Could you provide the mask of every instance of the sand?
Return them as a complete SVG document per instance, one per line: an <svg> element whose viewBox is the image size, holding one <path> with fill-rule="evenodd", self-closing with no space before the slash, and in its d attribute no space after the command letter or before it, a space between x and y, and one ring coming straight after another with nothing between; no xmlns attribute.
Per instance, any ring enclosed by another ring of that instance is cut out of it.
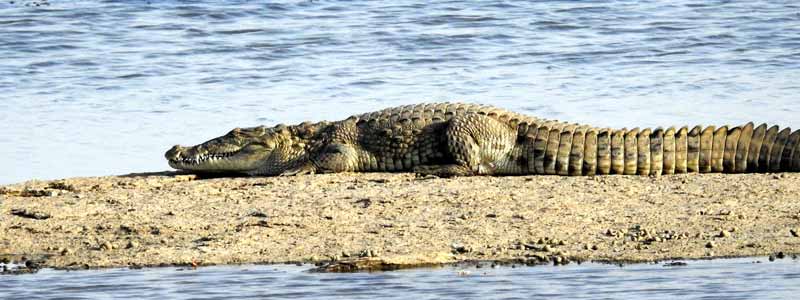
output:
<svg viewBox="0 0 800 300"><path fill-rule="evenodd" d="M654 177L626 176L567 177L551 176L419 178L412 174L350 173L289 177L201 178L191 174L165 172L156 173L27 182L0 187L0 263L26 263L33 269L43 267L70 269L179 265L192 266L256 263L315 263L327 271L381 270L472 261L489 261L530 264L596 261L629 263L668 260L771 255L779 257L800 253L800 174L695 174Z"/></svg>

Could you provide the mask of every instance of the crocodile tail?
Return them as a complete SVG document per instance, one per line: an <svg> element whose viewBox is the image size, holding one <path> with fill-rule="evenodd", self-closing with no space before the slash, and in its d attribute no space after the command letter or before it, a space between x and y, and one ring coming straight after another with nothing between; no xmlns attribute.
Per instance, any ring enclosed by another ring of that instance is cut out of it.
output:
<svg viewBox="0 0 800 300"><path fill-rule="evenodd" d="M734 127L696 126L690 129L688 127L648 130L629 130L623 133L625 141L620 151L612 151L612 161L617 160L624 161L624 167L621 174L655 175L679 173L698 173L721 172L727 173L764 172L783 172L800 171L800 130L793 132L788 128L781 130L776 126L768 128L765 123L755 127L752 122L741 126ZM628 140L636 138L635 142Z"/></svg>
<svg viewBox="0 0 800 300"><path fill-rule="evenodd" d="M650 175L721 172L725 173L780 172L800 171L800 130L792 132L788 127L781 130L776 126L768 127L765 123L756 127L753 123L732 127L701 126L674 128L616 129L599 128L554 122L527 127L527 174L590 175L622 174L627 175Z"/></svg>

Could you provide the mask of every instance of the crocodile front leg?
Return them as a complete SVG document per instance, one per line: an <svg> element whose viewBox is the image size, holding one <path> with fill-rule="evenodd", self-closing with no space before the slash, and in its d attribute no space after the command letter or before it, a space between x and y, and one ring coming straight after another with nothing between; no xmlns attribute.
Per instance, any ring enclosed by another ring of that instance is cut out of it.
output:
<svg viewBox="0 0 800 300"><path fill-rule="evenodd" d="M445 177L456 176L504 174L519 174L522 170L520 164L522 152L515 147L516 135L516 129L493 118L479 114L466 114L451 118L442 138L446 140L447 150L453 160L453 164L415 166L414 172L424 175L430 174Z"/></svg>

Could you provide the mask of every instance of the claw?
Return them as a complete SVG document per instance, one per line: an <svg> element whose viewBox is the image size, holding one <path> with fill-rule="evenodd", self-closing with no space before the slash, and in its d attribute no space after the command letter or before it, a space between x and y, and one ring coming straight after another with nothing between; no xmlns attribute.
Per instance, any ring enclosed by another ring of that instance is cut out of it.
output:
<svg viewBox="0 0 800 300"><path fill-rule="evenodd" d="M465 167L458 165L452 165L427 165L417 166L413 168L413 172L419 175L426 176L432 175L438 177L443 177L443 178L459 176L470 176L475 174Z"/></svg>
<svg viewBox="0 0 800 300"><path fill-rule="evenodd" d="M294 176L303 175L314 174L316 170L315 169L313 165L309 164L305 164L288 170L287 170L280 174L279 176Z"/></svg>

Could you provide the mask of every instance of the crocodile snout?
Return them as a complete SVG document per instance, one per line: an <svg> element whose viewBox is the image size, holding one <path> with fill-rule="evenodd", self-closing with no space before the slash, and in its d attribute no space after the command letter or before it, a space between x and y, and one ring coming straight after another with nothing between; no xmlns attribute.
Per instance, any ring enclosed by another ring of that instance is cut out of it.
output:
<svg viewBox="0 0 800 300"><path fill-rule="evenodd" d="M182 156L180 155L184 152L185 148L180 146L181 145L174 145L173 147L168 150L165 154L165 158L168 160L177 160Z"/></svg>

